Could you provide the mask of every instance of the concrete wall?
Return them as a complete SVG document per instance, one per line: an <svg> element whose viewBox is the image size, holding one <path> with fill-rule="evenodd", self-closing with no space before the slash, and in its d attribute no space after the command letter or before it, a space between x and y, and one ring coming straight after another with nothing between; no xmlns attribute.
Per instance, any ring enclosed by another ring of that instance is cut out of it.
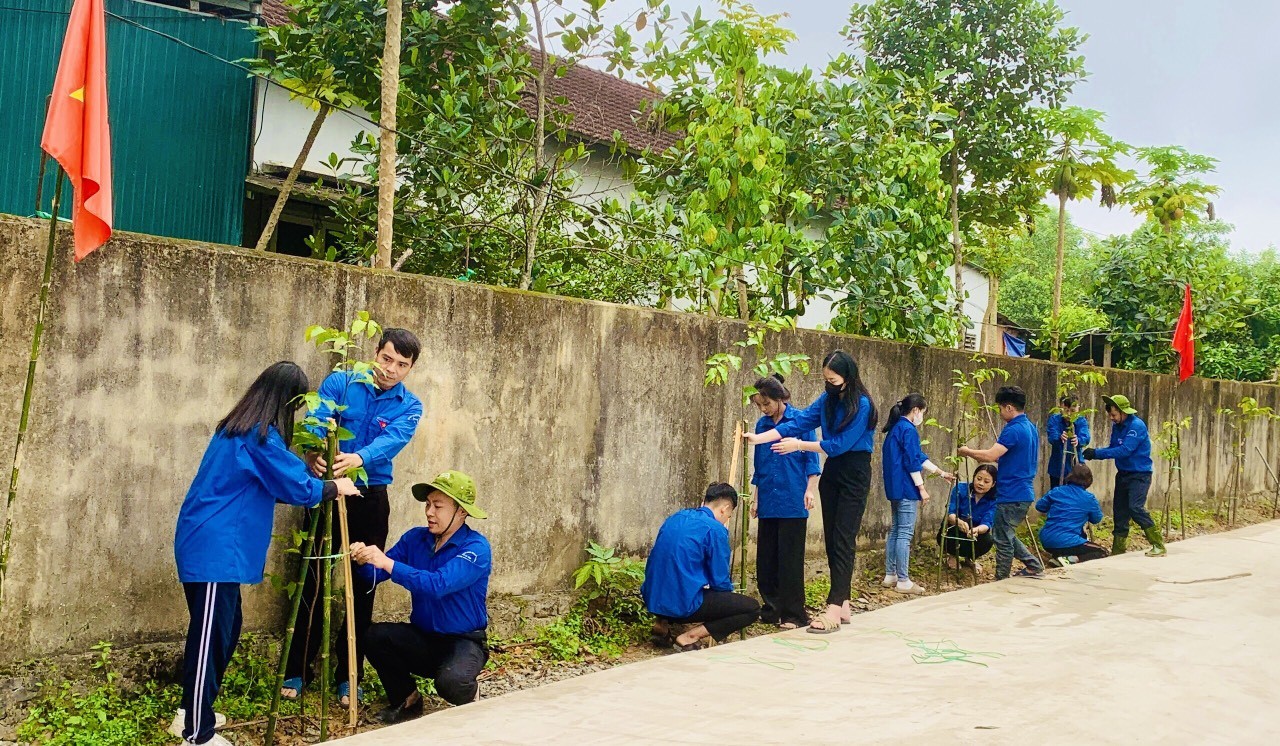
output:
<svg viewBox="0 0 1280 746"><path fill-rule="evenodd" d="M707 482L726 476L732 420L743 415L737 390L703 388L703 360L741 337L739 322L569 299L135 235L122 235L78 266L69 263L69 233L63 232L25 462L12 515L14 542L0 610L0 662L83 648L102 638L122 643L181 637L187 619L172 560L172 532L179 506L215 423L262 368L278 359L298 360L318 382L328 365L302 342L302 330L311 323L337 324L366 308L382 323L415 329L427 350L407 381L427 406L418 434L397 462L392 536L421 521L420 506L409 498L407 485L449 467L472 472L492 519L479 523L497 551L493 593L535 595L561 590L588 539L642 553L667 513L698 501ZM1185 441L1188 498L1213 496L1228 467L1227 434L1214 411L1247 393L1280 407L1278 388L1199 380L1176 386L1170 378L1113 371L1111 389L1128 394L1154 424L1176 412L1195 415L1197 424ZM21 219L0 217L0 468L7 475L44 247L44 226ZM973 366L963 353L802 330L776 342L818 358L835 347L853 351L881 408L908 391L923 391L939 421L953 421L951 370ZM998 358L1032 397L1031 416L1042 422L1054 394L1055 368L1047 363ZM247 628L267 627L280 615L280 597L266 585L246 590ZM864 525L864 541L880 541L886 531L887 503L875 492ZM819 392L819 376L793 381L797 402L807 402ZM939 459L953 446L946 435L934 432L927 450ZM1259 432L1255 442L1272 455L1280 442L1274 432ZM281 508L276 530L295 524L301 514ZM1264 475L1257 466L1248 475L1250 490L1262 490ZM821 552L819 525L812 519L810 550ZM395 607L405 595L390 589L379 596ZM925 526L936 521L941 500L932 504ZM1153 494L1163 494L1163 469Z"/></svg>

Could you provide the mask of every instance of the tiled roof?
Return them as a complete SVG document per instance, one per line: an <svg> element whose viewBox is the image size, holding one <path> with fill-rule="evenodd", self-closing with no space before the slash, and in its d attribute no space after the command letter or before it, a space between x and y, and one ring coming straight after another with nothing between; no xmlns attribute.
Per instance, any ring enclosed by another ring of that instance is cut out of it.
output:
<svg viewBox="0 0 1280 746"><path fill-rule="evenodd" d="M550 79L551 97L563 97L568 103L566 108L572 115L570 130L591 143L610 144L616 131L631 148L663 150L675 143L679 136L647 124L647 107L661 96L646 87L582 65L575 65L567 69L564 76ZM261 0L261 16L266 25L283 25L289 22L284 0ZM527 98L523 107L531 113L535 105ZM536 64L540 56L531 50Z"/></svg>

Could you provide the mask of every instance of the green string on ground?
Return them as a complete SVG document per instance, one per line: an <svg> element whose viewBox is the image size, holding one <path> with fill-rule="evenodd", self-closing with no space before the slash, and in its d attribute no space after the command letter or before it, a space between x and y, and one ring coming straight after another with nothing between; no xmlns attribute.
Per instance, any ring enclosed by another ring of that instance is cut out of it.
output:
<svg viewBox="0 0 1280 746"><path fill-rule="evenodd" d="M912 653L912 659L915 663L924 665L954 662L962 662L987 667L987 663L976 659L981 658L995 659L1003 657L1002 653L966 650L960 647L952 640L942 640L931 642L916 639L906 633L882 628L878 632L900 639L910 648L916 651Z"/></svg>
<svg viewBox="0 0 1280 746"><path fill-rule="evenodd" d="M758 664L785 671L791 671L795 670L795 664L788 661L772 660L755 656L739 655L731 655L726 654L711 656L710 660L715 662L724 663L746 665Z"/></svg>
<svg viewBox="0 0 1280 746"><path fill-rule="evenodd" d="M774 643L788 648L809 652L820 652L826 650L829 646L829 642L825 640L811 640L807 641L783 639L778 637L771 638Z"/></svg>

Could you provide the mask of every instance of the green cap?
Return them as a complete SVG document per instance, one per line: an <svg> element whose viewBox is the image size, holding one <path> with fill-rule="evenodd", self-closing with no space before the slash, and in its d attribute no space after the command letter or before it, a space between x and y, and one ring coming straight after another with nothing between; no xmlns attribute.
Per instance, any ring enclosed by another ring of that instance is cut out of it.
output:
<svg viewBox="0 0 1280 746"><path fill-rule="evenodd" d="M1128 397L1118 394L1117 395L1107 396L1103 396L1104 401L1109 405L1128 415L1133 415L1137 414L1137 410L1132 407Z"/></svg>
<svg viewBox="0 0 1280 746"><path fill-rule="evenodd" d="M438 491L450 497L464 510L471 516L480 519L488 518L487 513L476 505L476 490L474 480L467 474L457 471L450 470L437 475L430 483L419 483L412 486L413 497L420 502L427 502L430 494L434 491Z"/></svg>

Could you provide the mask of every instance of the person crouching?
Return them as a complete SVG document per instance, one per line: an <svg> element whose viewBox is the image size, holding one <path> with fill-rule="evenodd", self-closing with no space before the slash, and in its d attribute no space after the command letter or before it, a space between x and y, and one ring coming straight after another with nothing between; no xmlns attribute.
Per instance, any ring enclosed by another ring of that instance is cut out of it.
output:
<svg viewBox="0 0 1280 746"><path fill-rule="evenodd" d="M655 640L669 636L671 624L697 624L674 639L674 647L681 652L696 649L704 638L712 636L718 643L757 620L761 606L754 598L734 592L730 574L730 548L727 524L738 505L738 494L730 484L714 483L707 488L702 507L682 510L666 519L659 531L647 562L641 593L648 610L658 618L654 626Z"/></svg>
<svg viewBox="0 0 1280 746"><path fill-rule="evenodd" d="M488 658L486 597L492 562L491 547L487 539L465 523L468 516L484 520L488 514L476 505L476 490L472 477L457 471L445 471L429 483L415 484L411 494L426 505L427 526L410 529L385 554L375 546L356 542L350 545L350 553L371 585L387 578L410 591L412 606L409 623L385 622L371 624L365 639L367 657L384 686L389 704L378 716L382 723L395 724L421 716L425 705L413 676L433 679L437 693L451 704L460 705L477 699L478 678Z"/></svg>

